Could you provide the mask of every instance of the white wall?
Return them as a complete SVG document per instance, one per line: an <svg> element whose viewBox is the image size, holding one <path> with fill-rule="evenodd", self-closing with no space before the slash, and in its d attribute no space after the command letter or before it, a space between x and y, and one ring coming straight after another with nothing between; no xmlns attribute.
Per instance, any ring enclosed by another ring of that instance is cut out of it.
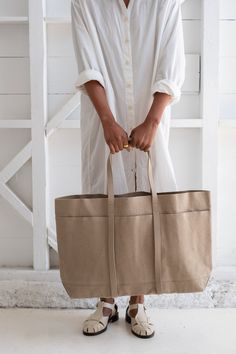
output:
<svg viewBox="0 0 236 354"><path fill-rule="evenodd" d="M218 262L223 265L227 266L236 265L236 233L235 222L236 208L235 204L236 196L236 109L236 48L234 39L236 34L236 2L233 0L221 1L219 27L220 25L220 55L219 59L220 67L220 83L219 92L220 118L222 123L219 130L219 221L218 244Z"/></svg>
<svg viewBox="0 0 236 354"><path fill-rule="evenodd" d="M201 0L187 0L182 6L187 65L186 75L181 102L174 106L172 112L172 126L170 134L170 149L180 189L201 189L202 163L202 138L200 100L201 40ZM26 119L30 121L31 116L30 99L29 41L27 17L28 13L27 0L1 0L0 5L0 81L0 119L9 121ZM48 122L53 117L75 92L74 85L77 73L72 44L69 19L70 13L70 0L47 0L47 20L48 96ZM55 228L53 203L55 196L80 193L80 136L79 121L68 122L69 127L77 126L77 128L60 128L48 138L49 156L49 213L50 227ZM232 167L235 161L235 129L220 127L219 132L220 159L219 164L219 208L218 259L219 265L236 265L236 240L234 236L233 217L235 193L234 179L235 171ZM0 195L0 267L32 266L33 260L32 226ZM220 118L235 118L236 73L234 62L236 51L233 44L232 33L236 34L235 22L229 20L236 19L236 7L233 0L222 1L221 18L226 20L219 20L221 38L220 65ZM31 140L31 133L29 128L0 128L0 170ZM11 179L7 184L24 202L31 210L32 206L32 166L30 158L24 165ZM55 266L59 263L56 252L50 248L50 258L51 266ZM79 120L79 108L68 119ZM13 16L22 16L17 23L5 18Z"/></svg>

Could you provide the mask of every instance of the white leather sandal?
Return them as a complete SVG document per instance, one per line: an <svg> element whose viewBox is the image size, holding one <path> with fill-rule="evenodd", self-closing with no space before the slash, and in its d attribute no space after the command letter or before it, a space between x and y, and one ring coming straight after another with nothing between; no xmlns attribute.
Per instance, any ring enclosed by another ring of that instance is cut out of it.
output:
<svg viewBox="0 0 236 354"><path fill-rule="evenodd" d="M95 312L89 315L87 319L84 321L83 326L83 334L88 335L96 335L101 333L105 331L107 328L109 322L114 322L118 320L119 318L118 305L114 302L113 304L103 301L99 300L96 305L97 308ZM106 307L112 309L112 311L109 316L104 316L103 313L103 307Z"/></svg>
<svg viewBox="0 0 236 354"><path fill-rule="evenodd" d="M154 328L154 324L150 322L150 317L148 317L145 311L146 309L145 305L140 303L137 303L133 304L129 304L126 310L126 314L125 318L127 322L131 324L131 330L133 334L141 338L149 338L153 336L155 332ZM137 313L134 317L130 316L129 310L133 310L131 309L138 309Z"/></svg>

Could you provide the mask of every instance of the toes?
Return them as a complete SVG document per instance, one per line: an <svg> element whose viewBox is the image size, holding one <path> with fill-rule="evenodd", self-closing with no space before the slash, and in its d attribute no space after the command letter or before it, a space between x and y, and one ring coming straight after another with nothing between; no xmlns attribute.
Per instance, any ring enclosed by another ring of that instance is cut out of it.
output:
<svg viewBox="0 0 236 354"><path fill-rule="evenodd" d="M105 327L99 323L96 323L92 325L87 325L84 329L85 332L92 333L97 332L103 329Z"/></svg>

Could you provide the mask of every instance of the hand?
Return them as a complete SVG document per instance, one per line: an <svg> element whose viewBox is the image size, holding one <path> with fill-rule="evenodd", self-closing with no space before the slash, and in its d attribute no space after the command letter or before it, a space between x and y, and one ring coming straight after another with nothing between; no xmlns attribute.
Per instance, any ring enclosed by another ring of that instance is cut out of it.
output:
<svg viewBox="0 0 236 354"><path fill-rule="evenodd" d="M155 135L158 124L158 123L151 121L145 120L145 121L136 127L131 131L129 139L129 143L131 147L135 147L146 152L148 151L151 146L152 143Z"/></svg>
<svg viewBox="0 0 236 354"><path fill-rule="evenodd" d="M103 123L103 127L105 140L109 147L112 154L119 151L124 149L124 146L122 145L128 145L128 136L126 132L114 119L108 121L104 121ZM129 152L130 150L130 146L126 148Z"/></svg>

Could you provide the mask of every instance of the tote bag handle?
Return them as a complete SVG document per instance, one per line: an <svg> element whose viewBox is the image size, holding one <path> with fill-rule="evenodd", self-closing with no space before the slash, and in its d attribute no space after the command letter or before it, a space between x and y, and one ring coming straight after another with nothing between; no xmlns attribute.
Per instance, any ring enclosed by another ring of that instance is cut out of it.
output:
<svg viewBox="0 0 236 354"><path fill-rule="evenodd" d="M111 296L115 296L118 292L117 285L117 280L115 260L114 233L115 235L114 222L115 209L114 202L114 189L113 185L112 164L112 154L110 151L107 161L107 183L108 205L108 243L109 261L110 283L110 288ZM153 225L154 245L154 253L155 257L154 261L155 267L155 278L156 292L161 294L161 235L160 222L159 205L158 196L155 190L152 169L151 160L151 156L150 151L147 151L148 155L148 167L147 171L149 180L152 202Z"/></svg>

